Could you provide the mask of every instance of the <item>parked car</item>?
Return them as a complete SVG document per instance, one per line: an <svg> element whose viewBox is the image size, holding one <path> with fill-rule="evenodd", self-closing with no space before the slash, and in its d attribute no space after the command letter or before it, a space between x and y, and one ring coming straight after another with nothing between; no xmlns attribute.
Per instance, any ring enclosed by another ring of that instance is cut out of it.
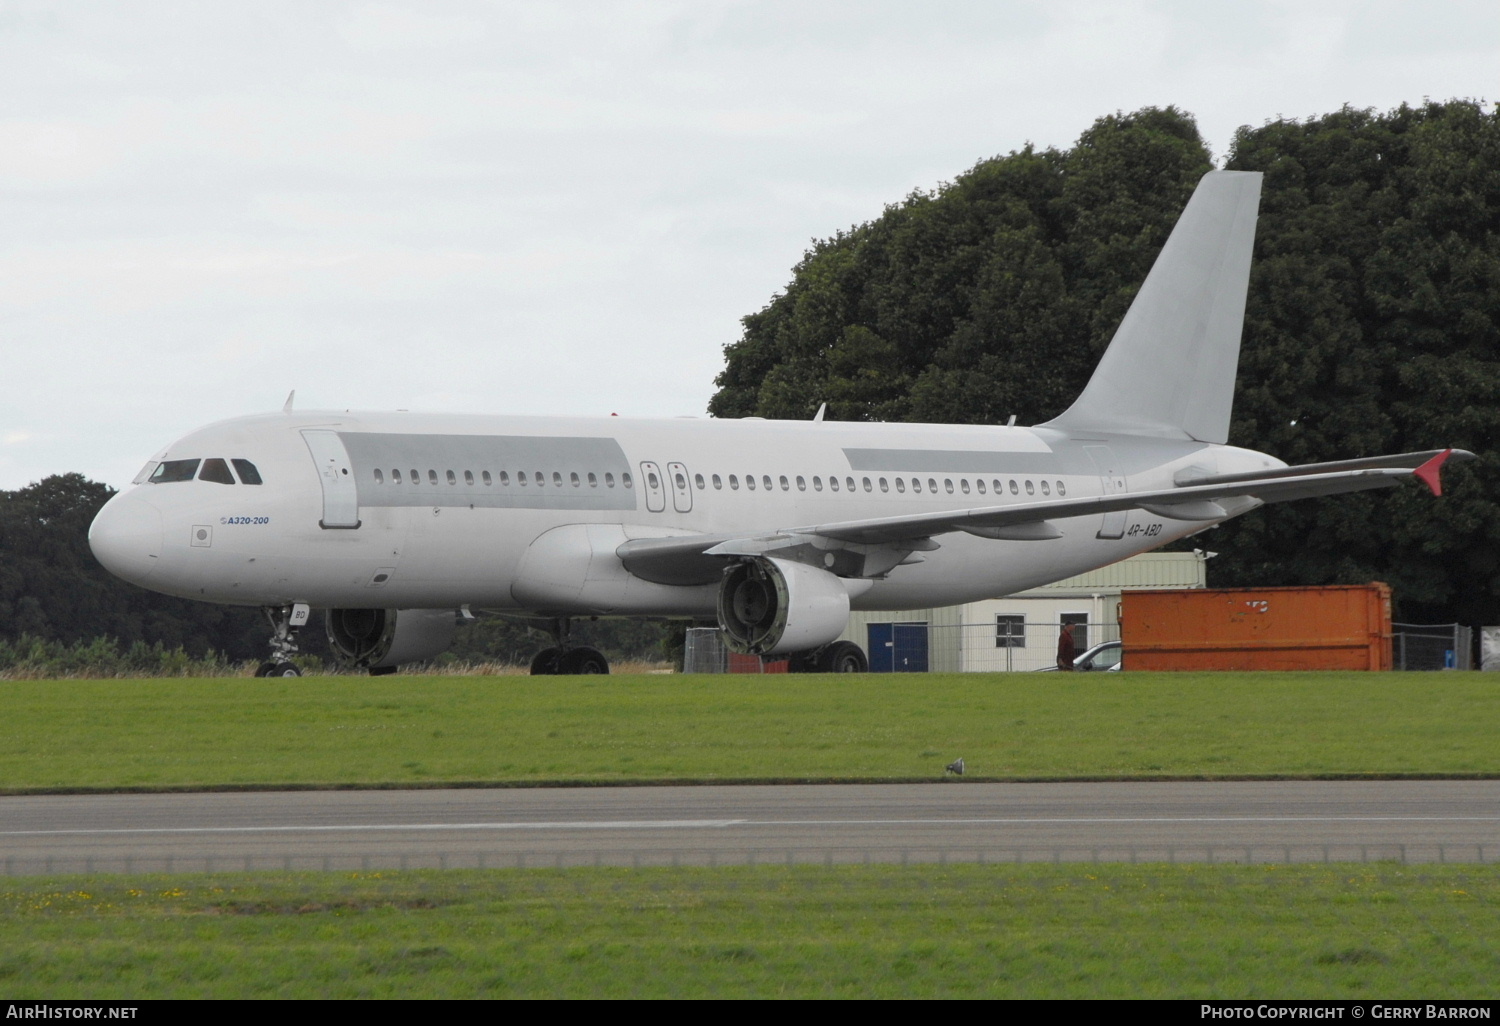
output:
<svg viewBox="0 0 1500 1026"><path fill-rule="evenodd" d="M1123 650L1121 641L1105 641L1092 647L1074 659L1073 664L1074 671L1095 671L1116 672L1121 669ZM1057 666L1042 667L1038 672L1057 672Z"/></svg>

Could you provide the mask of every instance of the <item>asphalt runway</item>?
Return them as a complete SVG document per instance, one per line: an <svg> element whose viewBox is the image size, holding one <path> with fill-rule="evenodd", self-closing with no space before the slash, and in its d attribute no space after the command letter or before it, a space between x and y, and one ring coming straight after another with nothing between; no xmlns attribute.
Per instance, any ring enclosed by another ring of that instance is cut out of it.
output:
<svg viewBox="0 0 1500 1026"><path fill-rule="evenodd" d="M309 869L871 862L1137 861L1287 862L1316 861L1492 862L1500 859L1500 781L1260 782L829 785L488 789L29 796L0 798L0 869L3 873L232 871L265 868Z"/></svg>

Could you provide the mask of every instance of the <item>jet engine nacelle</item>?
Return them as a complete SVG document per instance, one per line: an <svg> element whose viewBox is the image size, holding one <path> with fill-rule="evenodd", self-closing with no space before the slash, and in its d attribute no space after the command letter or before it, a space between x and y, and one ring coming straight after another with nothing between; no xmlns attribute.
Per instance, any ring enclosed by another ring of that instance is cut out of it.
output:
<svg viewBox="0 0 1500 1026"><path fill-rule="evenodd" d="M718 621L730 650L747 654L776 655L817 649L837 639L847 625L850 606L849 592L842 581L831 573L801 563L760 556L734 565L726 572L718 594Z"/></svg>
<svg viewBox="0 0 1500 1026"><path fill-rule="evenodd" d="M448 648L453 641L456 624L455 612L450 609L329 609L325 618L330 647L338 661L344 666L374 669L392 669L402 664L428 660Z"/></svg>

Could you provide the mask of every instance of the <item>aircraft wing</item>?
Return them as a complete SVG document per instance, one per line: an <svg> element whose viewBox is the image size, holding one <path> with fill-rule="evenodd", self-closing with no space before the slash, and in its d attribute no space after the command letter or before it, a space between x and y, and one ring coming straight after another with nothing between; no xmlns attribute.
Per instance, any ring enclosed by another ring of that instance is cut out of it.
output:
<svg viewBox="0 0 1500 1026"><path fill-rule="evenodd" d="M1461 450L1445 450L1284 468L1258 473L1203 476L1168 489L1052 500L819 524L741 536L714 535L632 540L616 550L631 573L662 583L708 583L718 577L724 557L772 555L823 566L844 576L876 576L912 559L913 553L938 547L932 536L959 531L996 540L1045 540L1062 536L1053 520L1141 508L1168 519L1205 522L1232 515L1216 500L1247 497L1266 503L1393 487L1406 477L1417 476L1436 494L1441 494L1439 469L1446 460L1473 460L1474 454Z"/></svg>

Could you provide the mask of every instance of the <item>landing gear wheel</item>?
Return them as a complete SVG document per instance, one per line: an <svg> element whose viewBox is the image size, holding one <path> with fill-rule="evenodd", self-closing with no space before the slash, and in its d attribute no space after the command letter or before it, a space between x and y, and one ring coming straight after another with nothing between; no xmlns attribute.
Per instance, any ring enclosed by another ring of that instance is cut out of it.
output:
<svg viewBox="0 0 1500 1026"><path fill-rule="evenodd" d="M558 673L576 675L608 674L610 671L608 662L605 656L595 649L587 647L571 648L561 655Z"/></svg>
<svg viewBox="0 0 1500 1026"><path fill-rule="evenodd" d="M540 651L532 660L530 671L531 675L555 675L561 672L559 665L563 650L557 647L552 647Z"/></svg>
<svg viewBox="0 0 1500 1026"><path fill-rule="evenodd" d="M837 642L828 646L818 654L817 663L818 672L831 673L863 673L868 671L868 663L865 655L858 645L851 642Z"/></svg>
<svg viewBox="0 0 1500 1026"><path fill-rule="evenodd" d="M261 664L256 673L256 677L300 677L301 673L297 666L291 663L279 663L267 662Z"/></svg>
<svg viewBox="0 0 1500 1026"><path fill-rule="evenodd" d="M271 676L277 664L268 661L262 663L258 666L254 676L258 678L262 678Z"/></svg>

